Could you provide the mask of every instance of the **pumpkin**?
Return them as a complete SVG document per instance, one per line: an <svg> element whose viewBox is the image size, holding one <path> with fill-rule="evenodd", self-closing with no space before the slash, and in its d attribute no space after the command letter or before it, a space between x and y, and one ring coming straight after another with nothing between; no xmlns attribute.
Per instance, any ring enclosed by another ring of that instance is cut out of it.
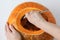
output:
<svg viewBox="0 0 60 40"><path fill-rule="evenodd" d="M43 13L41 14L46 21L56 24L56 22L52 14L47 8L40 4L35 2L25 2L21 4L20 4L15 8L14 9L11 13L9 17L7 22L10 24L13 24L15 29L19 31L23 37L22 36L23 40L53 40L53 37L49 34L45 32L44 31L44 30L38 28L32 24L30 23L29 22L25 17L24 19L24 15L29 12L33 10L37 10L42 12L43 10Z"/></svg>

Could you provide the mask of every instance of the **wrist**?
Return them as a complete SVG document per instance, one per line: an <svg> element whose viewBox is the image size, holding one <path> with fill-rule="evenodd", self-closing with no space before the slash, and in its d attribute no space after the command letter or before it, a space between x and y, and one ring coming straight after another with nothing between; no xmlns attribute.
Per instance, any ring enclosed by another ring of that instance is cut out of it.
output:
<svg viewBox="0 0 60 40"><path fill-rule="evenodd" d="M37 26L39 28L45 27L45 26L47 23L47 21L43 20L45 21L40 21L35 24L35 26Z"/></svg>

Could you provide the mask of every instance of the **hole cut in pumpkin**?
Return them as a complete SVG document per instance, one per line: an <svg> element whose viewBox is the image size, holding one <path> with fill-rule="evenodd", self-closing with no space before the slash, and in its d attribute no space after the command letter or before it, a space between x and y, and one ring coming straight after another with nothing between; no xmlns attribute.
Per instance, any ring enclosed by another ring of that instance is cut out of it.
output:
<svg viewBox="0 0 60 40"><path fill-rule="evenodd" d="M24 16L21 20L21 25L26 29L32 31L37 31L41 29L39 28L38 28L34 25L30 23L27 19L28 18L24 18Z"/></svg>
<svg viewBox="0 0 60 40"><path fill-rule="evenodd" d="M28 21L28 20L25 16L25 14L20 21L21 21L21 25L26 29L32 31L36 31L41 30L41 29L37 27ZM48 21L48 17L42 13L41 12L42 17L47 21Z"/></svg>

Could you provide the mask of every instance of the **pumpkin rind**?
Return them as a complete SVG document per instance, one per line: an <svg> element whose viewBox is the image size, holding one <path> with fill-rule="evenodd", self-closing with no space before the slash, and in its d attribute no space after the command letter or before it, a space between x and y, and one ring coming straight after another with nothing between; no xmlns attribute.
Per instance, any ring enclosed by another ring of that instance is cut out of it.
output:
<svg viewBox="0 0 60 40"><path fill-rule="evenodd" d="M56 22L52 14L47 8L40 4L33 2L27 2L23 3L17 6L11 13L11 14L8 19L8 23L10 24L14 24L14 27L24 36L24 40L53 40L53 37L47 33L45 32L43 31L45 30L32 31L30 31L22 27L21 23L20 19L21 20L24 15L28 12L32 10L37 10L41 11L48 10L48 11L41 14L47 21L48 19L48 22L55 23L56 23ZM47 17L47 18L46 19L46 17Z"/></svg>

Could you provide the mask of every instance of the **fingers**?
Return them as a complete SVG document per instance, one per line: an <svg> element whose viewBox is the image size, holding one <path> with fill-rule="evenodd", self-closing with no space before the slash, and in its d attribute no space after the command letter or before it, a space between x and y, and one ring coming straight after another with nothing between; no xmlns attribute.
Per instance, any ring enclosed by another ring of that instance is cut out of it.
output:
<svg viewBox="0 0 60 40"><path fill-rule="evenodd" d="M25 15L27 16L25 17L33 16L40 15L40 11L34 10L32 11L31 11Z"/></svg>
<svg viewBox="0 0 60 40"><path fill-rule="evenodd" d="M26 15L25 13L25 17L27 17L27 18L31 16L33 13L33 11L28 12Z"/></svg>
<svg viewBox="0 0 60 40"><path fill-rule="evenodd" d="M9 25L7 24L6 23L5 28L6 32L11 32L9 28Z"/></svg>
<svg viewBox="0 0 60 40"><path fill-rule="evenodd" d="M9 33L16 32L16 31L13 25L9 25L8 22L5 26L5 31Z"/></svg>
<svg viewBox="0 0 60 40"><path fill-rule="evenodd" d="M24 16L26 17L29 22L31 20L28 20L32 18L31 17L28 13Z"/></svg>
<svg viewBox="0 0 60 40"><path fill-rule="evenodd" d="M26 16L24 17L28 17L28 13L24 15Z"/></svg>
<svg viewBox="0 0 60 40"><path fill-rule="evenodd" d="M25 15L27 19L29 19L33 17L36 18L37 15L38 13L39 12L31 11Z"/></svg>
<svg viewBox="0 0 60 40"><path fill-rule="evenodd" d="M9 25L10 29L12 32L16 32L16 31L13 25Z"/></svg>

